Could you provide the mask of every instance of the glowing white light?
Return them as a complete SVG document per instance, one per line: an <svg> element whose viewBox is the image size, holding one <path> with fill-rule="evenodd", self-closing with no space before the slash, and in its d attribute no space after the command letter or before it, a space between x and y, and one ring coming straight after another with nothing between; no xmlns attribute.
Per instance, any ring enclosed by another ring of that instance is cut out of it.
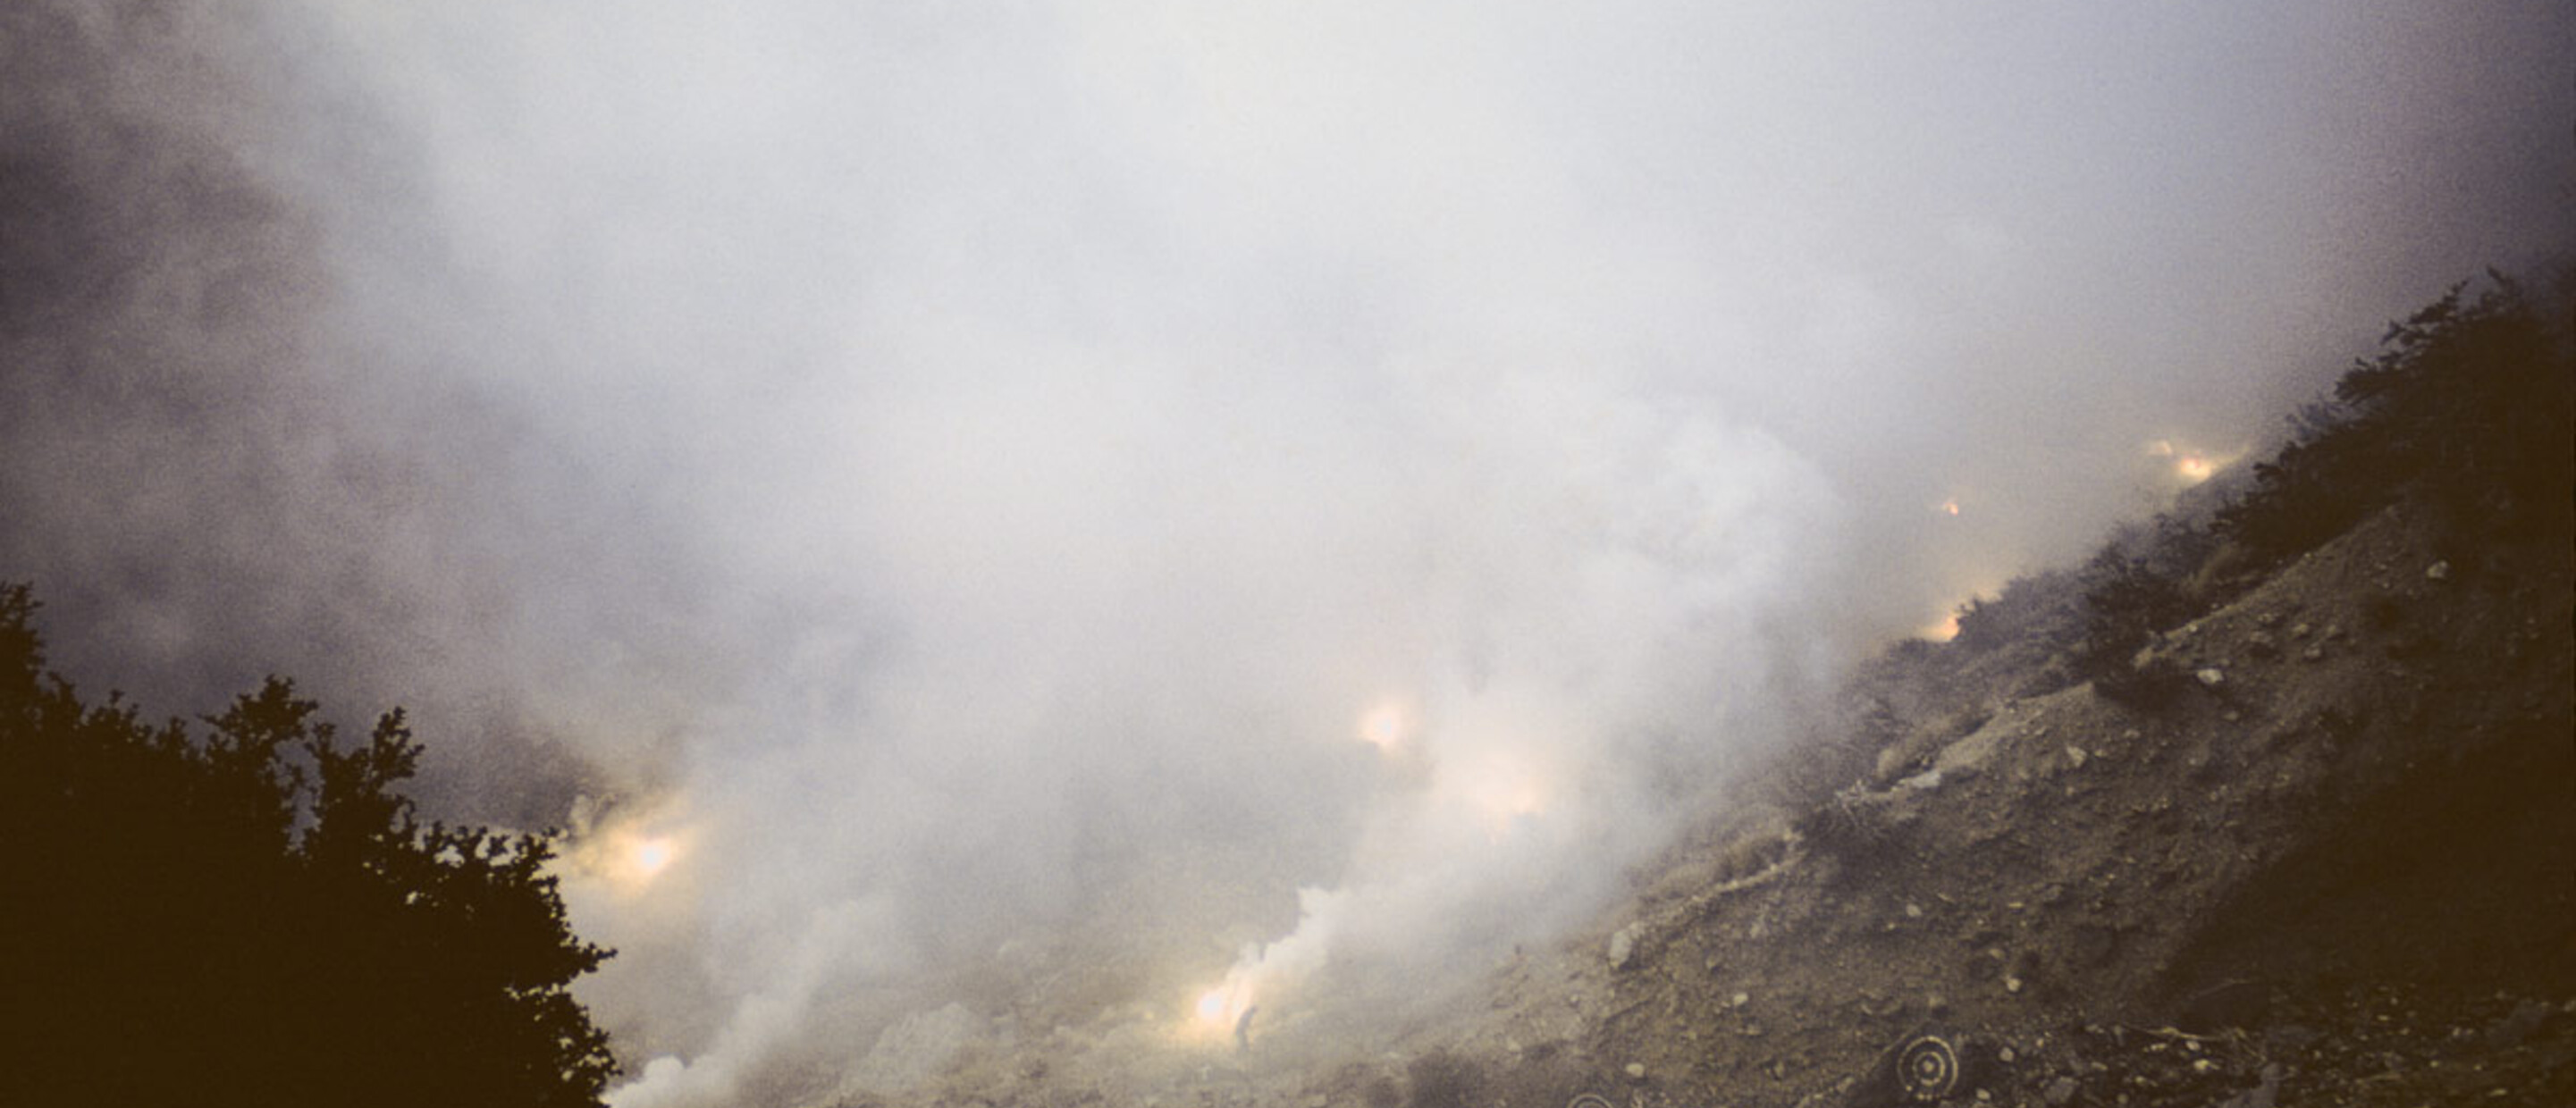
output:
<svg viewBox="0 0 2576 1108"><path fill-rule="evenodd" d="M1359 722L1358 734L1362 740L1382 750L1391 750L1403 740L1406 730L1404 713L1399 706L1391 703L1380 705L1368 711Z"/></svg>
<svg viewBox="0 0 2576 1108"><path fill-rule="evenodd" d="M2160 438L2149 443L2146 451L2149 456L2170 467L2173 478L2185 486L2196 485L2207 480L2244 455L2244 450L2218 452L2197 448L2193 444Z"/></svg>
<svg viewBox="0 0 2576 1108"><path fill-rule="evenodd" d="M629 851L629 865L640 879L648 880L657 875L669 865L676 855L676 845L667 837L640 839Z"/></svg>
<svg viewBox="0 0 2576 1108"><path fill-rule="evenodd" d="M1541 813L1545 807L1544 795L1536 782L1525 780L1498 783L1479 796L1480 801L1491 815L1502 821Z"/></svg>
<svg viewBox="0 0 2576 1108"><path fill-rule="evenodd" d="M1184 1037L1204 1042L1223 1041L1234 1036L1243 1017L1252 1007L1252 988L1246 972L1239 967L1222 983L1207 990L1197 998L1184 1030Z"/></svg>
<svg viewBox="0 0 2576 1108"><path fill-rule="evenodd" d="M1517 758L1497 757L1476 765L1463 767L1457 780L1458 795L1468 804L1489 837L1499 839L1511 830L1517 821L1545 814L1550 798L1543 775Z"/></svg>

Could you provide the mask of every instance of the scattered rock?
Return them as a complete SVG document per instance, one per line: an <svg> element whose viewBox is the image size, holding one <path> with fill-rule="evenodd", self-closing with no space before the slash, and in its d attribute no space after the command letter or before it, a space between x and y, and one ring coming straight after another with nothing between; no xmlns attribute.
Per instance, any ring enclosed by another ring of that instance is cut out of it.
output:
<svg viewBox="0 0 2576 1108"><path fill-rule="evenodd" d="M2540 1001L2527 999L2517 1003L2509 1014L2487 1029L2484 1038L2490 1047L2500 1049L2519 1045L2540 1028L2554 1013L2553 1006Z"/></svg>
<svg viewBox="0 0 2576 1108"><path fill-rule="evenodd" d="M1999 722L1990 724L1944 748L1935 760L1934 769L1965 778L1984 766L2000 749L2010 727Z"/></svg>
<svg viewBox="0 0 2576 1108"><path fill-rule="evenodd" d="M2051 1108L2062 1108L2073 1100L2079 1089L2078 1083L2072 1076L2059 1076L2050 1082L2044 1089L2043 1098Z"/></svg>
<svg viewBox="0 0 2576 1108"><path fill-rule="evenodd" d="M2220 1108L2276 1108L2280 1083L2285 1071L2279 1063L2267 1063L2261 1068L2258 1085L2220 1103Z"/></svg>
<svg viewBox="0 0 2576 1108"><path fill-rule="evenodd" d="M1864 998L1858 1005L1859 1011L1865 1016L1876 1019L1890 1018L1901 1014L1906 1010L1907 1004L1902 998L1890 999Z"/></svg>
<svg viewBox="0 0 2576 1108"><path fill-rule="evenodd" d="M1607 953L1609 964L1615 970L1627 968L1634 959L1636 938L1641 924L1633 923L1615 932L1609 939Z"/></svg>
<svg viewBox="0 0 2576 1108"><path fill-rule="evenodd" d="M1881 750L1875 761L1873 780L1881 782L1893 780L1907 764L1912 754L1905 743L1897 743Z"/></svg>
<svg viewBox="0 0 2576 1108"><path fill-rule="evenodd" d="M1919 791L1933 791L1938 789L1942 782L1942 771L1936 768L1901 780L1898 784L1902 787Z"/></svg>
<svg viewBox="0 0 2576 1108"><path fill-rule="evenodd" d="M2451 575L2451 566L2447 559L2435 562L2428 566L2425 572L2426 579L2434 581L2444 581Z"/></svg>
<svg viewBox="0 0 2576 1108"><path fill-rule="evenodd" d="M1647 1068L1641 1063L1632 1062L1626 1065L1624 1071L1632 1081L1643 1082L1647 1075Z"/></svg>
<svg viewBox="0 0 2576 1108"><path fill-rule="evenodd" d="M2216 688L2225 682L2225 676L2222 670L2214 667L2210 667L2197 670L2195 676L2204 687Z"/></svg>

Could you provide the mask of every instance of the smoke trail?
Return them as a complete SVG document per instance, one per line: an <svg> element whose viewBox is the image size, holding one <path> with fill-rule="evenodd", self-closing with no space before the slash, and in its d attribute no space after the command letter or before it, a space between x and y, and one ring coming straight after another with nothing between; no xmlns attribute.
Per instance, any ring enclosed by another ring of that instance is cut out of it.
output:
<svg viewBox="0 0 2576 1108"><path fill-rule="evenodd" d="M2480 265L2568 240L2570 20L2544 3L2350 12L2331 4L2090 12L2027 4L1969 16L1896 6L1480 5L1031 5L996 14L824 3L386 6L280 0L251 12L205 4L18 5L7 14L5 225L0 225L0 573L39 580L68 669L184 711L283 670L346 710L407 702L432 738L432 806L464 816L573 827L575 922L625 952L587 993L638 1065L620 1103L794 1102L866 1077L871 1048L1122 1012L1102 1040L1160 1046L1231 973L1274 1028L1375 980L1434 997L1441 973L1581 914L1851 655L2170 492L2171 448L2244 449L2392 315Z"/></svg>

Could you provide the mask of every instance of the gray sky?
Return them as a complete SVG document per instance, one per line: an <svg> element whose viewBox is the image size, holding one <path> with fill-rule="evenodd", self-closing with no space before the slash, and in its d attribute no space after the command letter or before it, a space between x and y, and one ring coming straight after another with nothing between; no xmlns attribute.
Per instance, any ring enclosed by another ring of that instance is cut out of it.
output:
<svg viewBox="0 0 2576 1108"><path fill-rule="evenodd" d="M1119 999L1172 1013L1228 974L1283 998L1328 966L1445 965L1579 915L1710 786L1784 740L1786 719L1856 653L2087 544L2179 487L2155 442L2220 458L2254 447L2396 317L2488 264L2521 265L2567 244L2576 172L2576 23L2551 3L1374 4L270 3L111 19L134 5L31 6L9 16L0 576L35 578L73 676L191 712L273 670L297 675L346 715L410 703L433 745L428 800L478 818L579 824L576 925L625 951L588 995L639 1067L620 1105L732 1103L775 1068L854 1058L898 1015L1009 992L991 968L1118 956L1140 967Z"/></svg>

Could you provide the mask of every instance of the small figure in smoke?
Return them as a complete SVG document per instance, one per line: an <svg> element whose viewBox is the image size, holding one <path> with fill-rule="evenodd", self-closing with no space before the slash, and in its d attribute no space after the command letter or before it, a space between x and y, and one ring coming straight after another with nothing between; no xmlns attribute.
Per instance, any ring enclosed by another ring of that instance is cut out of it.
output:
<svg viewBox="0 0 2576 1108"><path fill-rule="evenodd" d="M1258 1009L1257 1004L1246 1008L1237 1019L1233 1031L1234 1038L1239 1052L1249 1051L1249 1028Z"/></svg>

